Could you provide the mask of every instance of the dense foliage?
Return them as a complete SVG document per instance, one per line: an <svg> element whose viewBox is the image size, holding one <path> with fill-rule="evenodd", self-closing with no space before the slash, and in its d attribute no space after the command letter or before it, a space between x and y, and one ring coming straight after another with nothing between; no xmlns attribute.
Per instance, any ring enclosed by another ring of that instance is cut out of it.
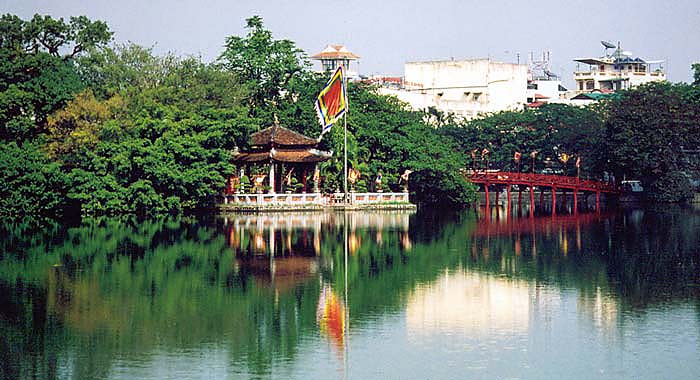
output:
<svg viewBox="0 0 700 380"><path fill-rule="evenodd" d="M74 16L68 21L37 15L28 22L10 14L0 17L0 177L4 183L1 215L17 217L32 215L57 215L68 205L78 206L83 214L155 214L212 207L234 169L230 161L232 149L247 146L249 134L278 121L285 126L315 138L319 133L313 102L328 76L312 72L305 54L290 40L275 40L257 15L247 20L247 35L226 37L224 49L216 63L205 63L195 57L155 56L151 49L132 44L109 46L112 34L105 23ZM680 200L693 169L689 151L697 150L699 86L662 84L644 86L596 106L585 108L553 104L534 109L498 113L470 121L459 121L434 109L416 113L394 98L379 95L373 86L362 83L349 83L350 112L347 117L349 166L362 174L354 187L358 190L376 190L375 178L381 175L383 189L402 190L398 177L407 170L412 171L409 189L415 202L463 207L475 198L475 188L466 181L459 169L485 167L526 171L558 168L575 175L574 160L581 158L581 176L599 177L610 171L617 177L641 177L659 200ZM342 189L343 128L338 124L321 139L320 148L334 151L334 157L322 165L323 191ZM524 156L518 166L512 158L516 151ZM491 152L482 159L480 152L485 148ZM533 161L528 155L537 152Z"/></svg>
<svg viewBox="0 0 700 380"><path fill-rule="evenodd" d="M482 118L459 124L448 125L442 128L443 133L454 138L461 146L466 167L485 168L487 157L489 168L514 171L519 169L514 159L515 152L521 153L520 171L532 171L540 171L548 167L560 168L569 174L576 175L575 159L564 163L559 160L563 154L580 157L583 174L598 174L604 166L600 161L603 155L601 151L603 140L603 120L598 109L559 104L549 104L538 108L527 109L523 111L505 111ZM481 153L485 147L490 153L482 159ZM533 152L537 152L534 161L529 155ZM476 158L472 158L471 151L475 151Z"/></svg>
<svg viewBox="0 0 700 380"><path fill-rule="evenodd" d="M611 105L606 124L606 132L607 156L610 168L620 177L624 176L642 179L652 189L651 196L660 201L681 201L690 196L690 177L697 177L697 153L700 148L700 87L683 84L651 83L623 93L622 97Z"/></svg>

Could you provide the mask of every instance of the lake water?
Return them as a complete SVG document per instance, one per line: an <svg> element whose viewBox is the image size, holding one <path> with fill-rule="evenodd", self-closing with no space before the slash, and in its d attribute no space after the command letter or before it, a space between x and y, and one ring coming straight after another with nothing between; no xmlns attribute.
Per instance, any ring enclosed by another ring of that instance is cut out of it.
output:
<svg viewBox="0 0 700 380"><path fill-rule="evenodd" d="M92 219L75 226L50 226L37 233L19 227L5 228L0 243L0 377L4 379L424 379L697 379L700 373L700 211L668 208L660 210L636 210L611 213L524 217L493 212L487 217L470 212L460 214L403 212L279 214L148 221Z"/></svg>

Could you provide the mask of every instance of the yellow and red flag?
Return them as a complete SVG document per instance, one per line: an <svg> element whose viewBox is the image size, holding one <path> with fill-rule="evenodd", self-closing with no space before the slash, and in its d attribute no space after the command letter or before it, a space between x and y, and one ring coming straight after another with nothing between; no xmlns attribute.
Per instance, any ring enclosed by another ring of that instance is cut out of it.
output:
<svg viewBox="0 0 700 380"><path fill-rule="evenodd" d="M521 153L516 151L514 154L514 160L517 162L519 162L521 158Z"/></svg>
<svg viewBox="0 0 700 380"><path fill-rule="evenodd" d="M322 128L322 134L328 131L332 126L347 110L347 100L343 70L341 65L334 73L329 81L320 93L315 104L316 108Z"/></svg>

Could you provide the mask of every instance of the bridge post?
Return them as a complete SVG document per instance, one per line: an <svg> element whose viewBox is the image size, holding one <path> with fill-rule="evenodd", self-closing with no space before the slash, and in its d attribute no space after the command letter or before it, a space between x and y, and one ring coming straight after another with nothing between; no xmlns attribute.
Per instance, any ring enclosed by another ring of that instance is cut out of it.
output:
<svg viewBox="0 0 700 380"><path fill-rule="evenodd" d="M596 211L599 212L600 210L600 191L596 191Z"/></svg>
<svg viewBox="0 0 700 380"><path fill-rule="evenodd" d="M511 185L506 185L507 193L507 205L508 211L507 215L511 214L510 213L511 205Z"/></svg>
<svg viewBox="0 0 700 380"><path fill-rule="evenodd" d="M487 211L488 214L488 208L490 203L489 200L489 185L488 183L484 183L485 199L485 200Z"/></svg>
<svg viewBox="0 0 700 380"><path fill-rule="evenodd" d="M556 213L556 194L557 188L553 186L551 189L552 191L552 215L555 215Z"/></svg>
<svg viewBox="0 0 700 380"><path fill-rule="evenodd" d="M533 217L534 215L534 210L535 206L534 201L534 186L530 185L529 187L530 195L530 217Z"/></svg>

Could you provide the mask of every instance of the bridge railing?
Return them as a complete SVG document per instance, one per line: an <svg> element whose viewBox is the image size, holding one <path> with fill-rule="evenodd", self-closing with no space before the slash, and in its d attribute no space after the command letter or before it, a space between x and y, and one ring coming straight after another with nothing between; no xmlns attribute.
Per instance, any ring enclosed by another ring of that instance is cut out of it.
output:
<svg viewBox="0 0 700 380"><path fill-rule="evenodd" d="M483 184L496 184L536 186L567 188L582 190L608 192L619 192L618 187L613 184L604 182L584 179L578 177L533 173L501 172L489 172L478 171L467 173L467 177L473 182Z"/></svg>

